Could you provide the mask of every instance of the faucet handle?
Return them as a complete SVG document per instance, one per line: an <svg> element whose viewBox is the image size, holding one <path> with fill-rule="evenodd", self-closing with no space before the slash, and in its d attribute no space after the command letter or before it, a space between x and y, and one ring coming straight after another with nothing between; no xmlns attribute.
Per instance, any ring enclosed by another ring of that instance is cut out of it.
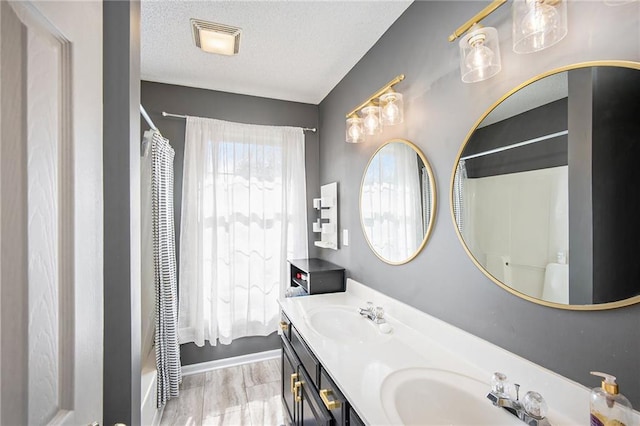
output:
<svg viewBox="0 0 640 426"><path fill-rule="evenodd" d="M366 302L366 307L362 308L359 308L359 311L360 315L364 316L369 317L372 315L374 315L374 310L373 306L374 306L372 302Z"/></svg>
<svg viewBox="0 0 640 426"><path fill-rule="evenodd" d="M384 316L384 310L381 306L377 306L373 311L376 319L382 319Z"/></svg>
<svg viewBox="0 0 640 426"><path fill-rule="evenodd" d="M505 374L498 372L494 372L491 378L491 390L496 394L502 396L508 396L509 391L508 386L507 377Z"/></svg>
<svg viewBox="0 0 640 426"><path fill-rule="evenodd" d="M538 420L546 417L548 410L548 406L542 395L537 392L533 391L528 391L523 398L523 407L526 413L532 417Z"/></svg>

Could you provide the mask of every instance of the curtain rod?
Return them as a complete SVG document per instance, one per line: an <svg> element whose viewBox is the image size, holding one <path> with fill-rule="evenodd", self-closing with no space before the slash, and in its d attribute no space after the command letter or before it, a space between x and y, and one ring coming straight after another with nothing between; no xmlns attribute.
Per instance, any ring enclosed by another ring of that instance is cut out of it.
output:
<svg viewBox="0 0 640 426"><path fill-rule="evenodd" d="M152 130L159 131L149 116L144 107L140 103L140 112L141 114Z"/></svg>
<svg viewBox="0 0 640 426"><path fill-rule="evenodd" d="M186 115L182 115L170 113L163 111L162 114L163 117L169 117L173 118L186 119L187 117ZM315 128L302 128L303 131L310 131L315 133L318 130Z"/></svg>
<svg viewBox="0 0 640 426"><path fill-rule="evenodd" d="M527 145L538 142L568 134L568 130L562 131L532 139L510 145L505 146L474 154L469 155L464 157L461 157L460 160L466 160L482 156L496 153L515 148Z"/></svg>

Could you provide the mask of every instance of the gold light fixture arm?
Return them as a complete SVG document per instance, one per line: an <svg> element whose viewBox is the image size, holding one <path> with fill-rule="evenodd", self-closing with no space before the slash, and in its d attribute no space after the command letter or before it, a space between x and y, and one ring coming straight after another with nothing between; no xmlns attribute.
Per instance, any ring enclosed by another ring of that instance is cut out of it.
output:
<svg viewBox="0 0 640 426"><path fill-rule="evenodd" d="M346 115L346 118L349 118L355 115L358 111L366 106L374 100L378 98L394 85L404 80L405 76L404 74L400 74L372 95Z"/></svg>
<svg viewBox="0 0 640 426"><path fill-rule="evenodd" d="M452 42L461 36L467 31L475 24L479 23L483 19L505 3L508 0L493 0L491 3L475 15L453 32L448 38L449 41Z"/></svg>

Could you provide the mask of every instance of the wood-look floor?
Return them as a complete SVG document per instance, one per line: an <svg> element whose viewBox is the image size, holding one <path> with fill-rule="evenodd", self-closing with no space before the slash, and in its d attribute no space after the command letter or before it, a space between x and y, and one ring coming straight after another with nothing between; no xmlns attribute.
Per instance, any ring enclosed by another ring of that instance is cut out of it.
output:
<svg viewBox="0 0 640 426"><path fill-rule="evenodd" d="M161 421L161 426L178 425L190 426L207 425L219 425L276 426L284 424L280 392L280 358L265 361L225 368L183 377L179 398L171 399L166 405Z"/></svg>

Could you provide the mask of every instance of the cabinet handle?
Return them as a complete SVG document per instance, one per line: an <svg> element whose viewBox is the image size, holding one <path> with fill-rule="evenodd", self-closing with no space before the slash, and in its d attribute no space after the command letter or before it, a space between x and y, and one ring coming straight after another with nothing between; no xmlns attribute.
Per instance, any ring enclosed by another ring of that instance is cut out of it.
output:
<svg viewBox="0 0 640 426"><path fill-rule="evenodd" d="M319 392L321 398L328 410L332 410L336 409L340 407L340 403L338 400L334 400L330 401L329 398L329 394L332 394L332 391L328 389L321 389Z"/></svg>
<svg viewBox="0 0 640 426"><path fill-rule="evenodd" d="M280 321L280 327L282 331L286 331L288 328L288 323L285 321Z"/></svg>
<svg viewBox="0 0 640 426"><path fill-rule="evenodd" d="M302 397L299 391L301 389L303 382L299 381L296 381L294 385L294 398L295 402L300 402L302 401Z"/></svg>
<svg viewBox="0 0 640 426"><path fill-rule="evenodd" d="M298 377L298 374L296 373L292 373L290 377L290 388L292 395L294 392L294 382L297 381Z"/></svg>

